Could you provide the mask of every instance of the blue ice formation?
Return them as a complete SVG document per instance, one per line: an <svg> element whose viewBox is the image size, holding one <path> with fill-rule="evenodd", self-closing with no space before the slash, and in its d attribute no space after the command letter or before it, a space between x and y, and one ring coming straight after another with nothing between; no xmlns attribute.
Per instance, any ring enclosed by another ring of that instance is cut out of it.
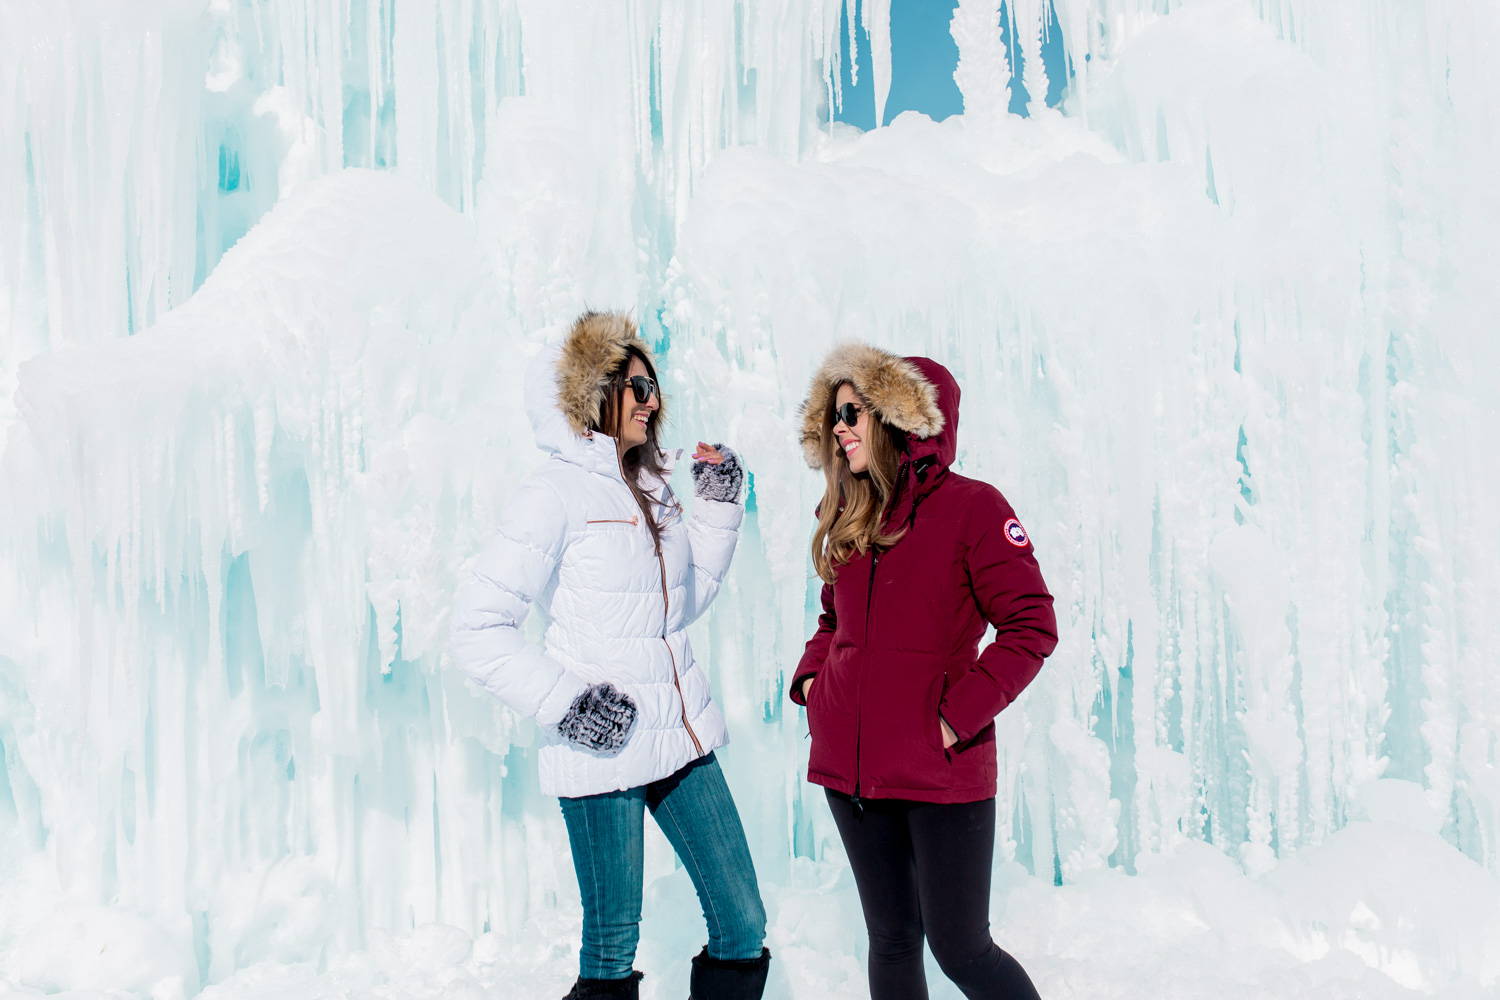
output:
<svg viewBox="0 0 1500 1000"><path fill-rule="evenodd" d="M728 588L698 636L735 743L722 755L767 884L838 843L824 809L802 781L805 724L782 690L810 622L807 538L820 483L798 459L794 411L817 356L845 336L943 359L965 386L962 469L1001 485L1024 519L1057 600L1064 639L1031 691L1000 718L1001 856L1059 883L1205 840L1257 875L1341 829L1383 776L1418 782L1445 839L1500 873L1500 463L1495 463L1499 223L1495 14L1478 4L1351 0L1065 0L959 1L951 21L964 113L937 123L911 111L868 133L835 122L851 16L869 36L876 109L892 89L888 2L646 0L601 4L582 22L548 0L165 1L150 5L7 4L0 45L0 841L25 884L150 914L191 946L201 984L259 960L308 961L429 920L521 939L574 891L556 809L536 792L531 730L448 668L444 646L452 595L513 487L536 460L517 390L523 362L585 305L631 308L665 355L676 442L730 441L753 471L753 510ZM1062 93L1014 115L1013 64L1028 94ZM1047 78L1058 31L1067 81Z"/></svg>

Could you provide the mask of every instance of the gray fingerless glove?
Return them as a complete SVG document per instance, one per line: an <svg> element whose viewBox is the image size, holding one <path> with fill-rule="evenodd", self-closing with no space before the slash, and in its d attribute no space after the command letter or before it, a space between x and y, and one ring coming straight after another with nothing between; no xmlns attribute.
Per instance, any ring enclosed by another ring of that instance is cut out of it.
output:
<svg viewBox="0 0 1500 1000"><path fill-rule="evenodd" d="M592 750L613 753L622 748L637 716L637 708L632 700L609 683L594 684L576 698L556 728L567 741Z"/></svg>
<svg viewBox="0 0 1500 1000"><path fill-rule="evenodd" d="M744 478L743 467L736 453L732 449L717 443L714 448L722 455L723 461L717 465L704 461L695 461L691 467L695 496L711 500L734 503L738 502Z"/></svg>

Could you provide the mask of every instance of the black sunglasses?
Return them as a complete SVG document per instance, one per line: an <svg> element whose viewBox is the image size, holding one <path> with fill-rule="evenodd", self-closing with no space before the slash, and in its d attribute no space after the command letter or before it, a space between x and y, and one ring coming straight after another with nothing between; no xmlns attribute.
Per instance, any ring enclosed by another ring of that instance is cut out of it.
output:
<svg viewBox="0 0 1500 1000"><path fill-rule="evenodd" d="M656 394L660 398L659 388L655 380L647 376L639 375L630 377L626 381L634 395L636 402L640 404L646 403L652 394Z"/></svg>
<svg viewBox="0 0 1500 1000"><path fill-rule="evenodd" d="M834 409L835 425L840 422L844 423L851 430L855 427L861 414L866 410L849 401Z"/></svg>

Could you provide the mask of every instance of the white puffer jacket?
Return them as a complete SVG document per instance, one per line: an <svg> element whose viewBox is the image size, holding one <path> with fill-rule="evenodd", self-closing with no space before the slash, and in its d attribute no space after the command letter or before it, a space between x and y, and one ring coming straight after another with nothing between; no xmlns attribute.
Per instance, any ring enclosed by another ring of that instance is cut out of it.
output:
<svg viewBox="0 0 1500 1000"><path fill-rule="evenodd" d="M708 679L696 662L684 628L707 610L730 564L743 515L743 505L696 498L688 519L665 483L656 490L663 549L658 557L636 501L623 479L613 439L597 433L587 438L573 432L558 405L556 367L562 344L550 344L527 369L525 394L538 445L552 457L522 483L457 600L452 622L451 650L457 664L473 679L519 713L536 719L545 734L539 756L540 787L545 794L574 797L640 786L665 777L728 741L723 716L710 697ZM555 729L575 698L591 684L609 682L635 702L639 714L623 748L614 754L592 751L561 739ZM533 602L546 621L544 649L527 642L518 631Z"/></svg>

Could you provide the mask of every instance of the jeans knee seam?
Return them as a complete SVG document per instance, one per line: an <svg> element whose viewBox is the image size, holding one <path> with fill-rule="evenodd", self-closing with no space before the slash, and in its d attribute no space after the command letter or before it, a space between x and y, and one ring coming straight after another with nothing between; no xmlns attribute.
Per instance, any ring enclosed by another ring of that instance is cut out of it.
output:
<svg viewBox="0 0 1500 1000"><path fill-rule="evenodd" d="M689 860L695 867L705 887L704 900L707 909L712 910L712 919L723 937L724 923L718 914L716 902L712 893L707 890L708 880L702 863L688 838L684 835L682 827L668 802L664 799L658 810L665 810L668 818L677 832L681 843L690 856ZM711 930L710 937L714 936Z"/></svg>
<svg viewBox="0 0 1500 1000"><path fill-rule="evenodd" d="M596 939L594 943L595 953L590 978L599 977L609 978L619 970L613 966L617 959L610 953L616 950L616 943L611 935L606 932L605 917L611 910L609 903L615 896L604 887L611 882L606 873L607 861L595 835L596 810L590 807L591 803L584 803L578 811L582 824L583 842L588 855L587 868L592 885L590 893L592 904L585 903L584 919L593 921ZM587 974L581 969L579 974Z"/></svg>
<svg viewBox="0 0 1500 1000"><path fill-rule="evenodd" d="M602 950L603 922L602 877L601 879L599 852L595 844L591 809L585 808L582 812L584 820L584 829L589 855L589 864L591 876L594 884L591 888L592 910L591 916L595 927L596 943L600 953L595 956L595 961L602 969L605 957Z"/></svg>

